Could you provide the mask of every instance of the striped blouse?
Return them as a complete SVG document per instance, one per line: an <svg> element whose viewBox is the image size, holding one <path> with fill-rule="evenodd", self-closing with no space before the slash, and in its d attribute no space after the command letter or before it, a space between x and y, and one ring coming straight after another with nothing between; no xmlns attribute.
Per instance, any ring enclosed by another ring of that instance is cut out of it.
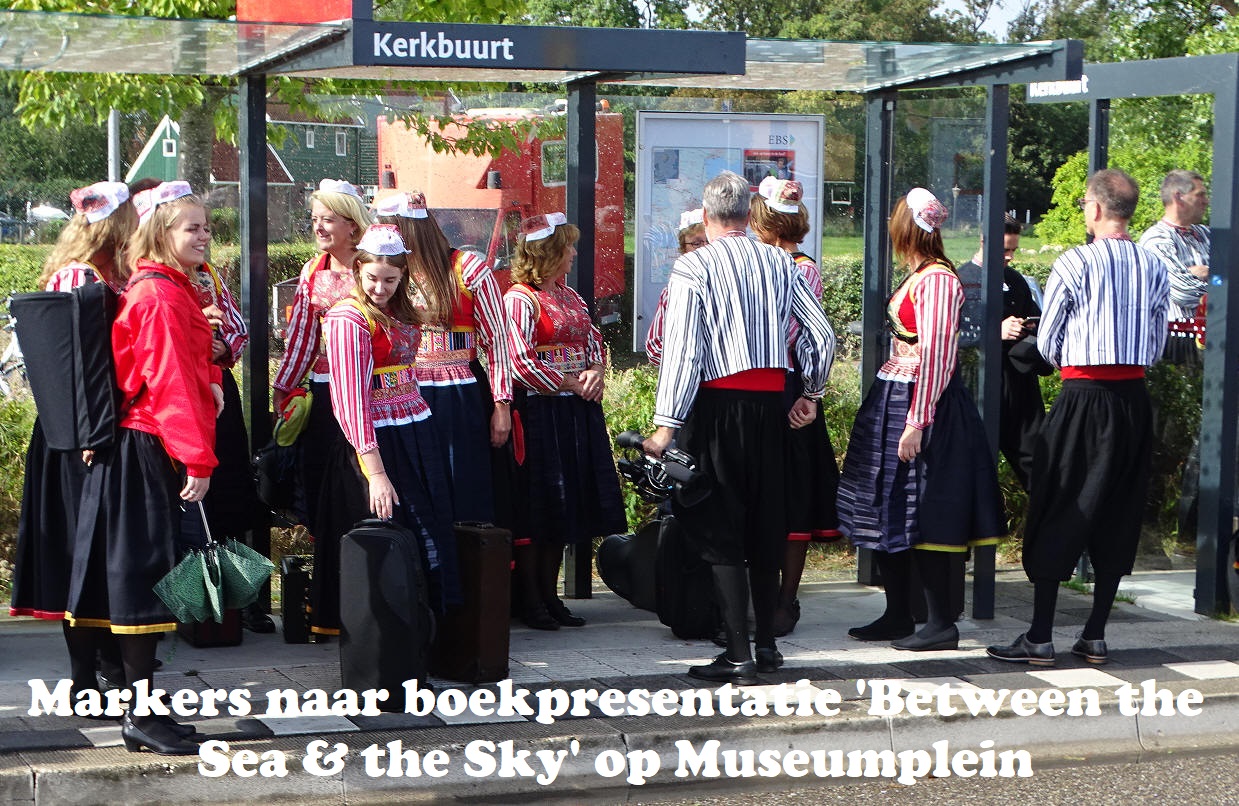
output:
<svg viewBox="0 0 1239 806"><path fill-rule="evenodd" d="M350 296L354 285L352 271L333 271L330 267L330 256L324 253L307 262L302 268L289 317L285 352L272 385L276 390L287 392L297 387L310 369L312 381L326 382L329 378L328 362L322 348L322 319L329 308L337 302Z"/></svg>
<svg viewBox="0 0 1239 806"><path fill-rule="evenodd" d="M1057 366L1151 365L1159 358L1167 337L1168 282L1166 264L1157 256L1125 238L1101 238L1066 252L1055 261L1045 291L1045 302L1038 330L1038 349L1046 359Z"/></svg>
<svg viewBox="0 0 1239 806"><path fill-rule="evenodd" d="M891 355L878 372L878 377L885 380L915 384L906 419L907 425L923 430L933 423L937 403L956 370L960 313L964 300L963 287L957 275L941 264L929 264L911 275L892 297L890 307L905 331L916 336L915 344L899 338L891 340Z"/></svg>
<svg viewBox="0 0 1239 806"><path fill-rule="evenodd" d="M1168 269L1169 301L1168 317L1172 320L1193 319L1201 298L1208 290L1207 282L1191 274L1186 267L1194 265L1209 265L1210 248L1210 229L1202 225L1194 225L1189 228L1177 227L1162 220L1147 229L1139 239L1139 245L1161 257Z"/></svg>
<svg viewBox="0 0 1239 806"><path fill-rule="evenodd" d="M420 384L449 385L476 382L468 362L476 358L478 343L485 350L492 396L495 401L512 401L512 364L507 335L507 317L498 283L485 261L477 254L462 250L453 250L453 266L461 299L455 317L464 321L453 321L450 330L424 325L422 341L418 356L417 371ZM417 306L419 295L415 294L414 301ZM466 310L468 317L461 315Z"/></svg>
<svg viewBox="0 0 1239 806"><path fill-rule="evenodd" d="M346 438L359 455L377 448L376 428L397 426L429 418L431 411L419 391L413 368L421 333L418 326L396 323L388 329L376 324L373 335L370 323L353 300L345 299L327 311L323 326L330 369L330 391L332 408Z"/></svg>
<svg viewBox="0 0 1239 806"><path fill-rule="evenodd" d="M804 396L813 399L821 398L833 359L836 339L821 307L789 253L743 236L725 236L676 260L669 282L665 321L665 346L656 396L655 425L679 428L693 407L699 384L748 370L764 368L790 369L787 338L794 317L802 327L793 348L803 370Z"/></svg>
<svg viewBox="0 0 1239 806"><path fill-rule="evenodd" d="M655 367L660 366L662 357L665 314L668 296L668 290L666 286L661 291L659 299L652 317L645 344L645 349L649 362Z"/></svg>
<svg viewBox="0 0 1239 806"><path fill-rule="evenodd" d="M208 264L204 264L189 277L195 289L199 303L204 308L210 305L218 307L223 313L223 323L216 333L229 349L229 359L223 365L230 367L240 359L241 353L249 340L247 327L235 300L215 269Z"/></svg>
<svg viewBox="0 0 1239 806"><path fill-rule="evenodd" d="M57 270L49 279L44 290L49 291L68 292L78 287L100 279L97 271L93 265L87 262L74 261ZM113 286L113 290L119 293L123 289Z"/></svg>
<svg viewBox="0 0 1239 806"><path fill-rule="evenodd" d="M545 394L556 394L566 372L578 374L590 366L605 363L605 357L601 334L590 319L587 306L577 292L561 280L534 291L533 297L515 285L506 292L504 300L509 318L509 344L515 380L532 391Z"/></svg>

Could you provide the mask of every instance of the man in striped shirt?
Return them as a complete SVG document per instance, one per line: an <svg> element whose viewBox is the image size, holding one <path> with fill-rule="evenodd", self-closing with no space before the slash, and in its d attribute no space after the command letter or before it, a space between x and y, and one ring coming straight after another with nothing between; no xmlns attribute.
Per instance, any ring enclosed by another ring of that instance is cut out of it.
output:
<svg viewBox="0 0 1239 806"><path fill-rule="evenodd" d="M647 452L658 457L680 429L679 446L695 457L711 484L711 495L693 508L674 503L673 511L692 546L711 564L727 635L727 651L709 664L689 669L692 676L712 681L753 684L756 672L772 672L783 664L775 645L773 626L786 534L784 491L784 441L788 427L799 428L813 421L833 360L835 336L821 308L789 253L746 236L751 195L746 180L728 171L708 182L703 193L704 223L710 244L678 258L669 279L663 355L656 397L655 432L646 442ZM788 413L782 395L789 366L788 335L792 318L801 324L793 347L803 371L803 394ZM749 644L746 622L750 587L756 622L756 663Z"/></svg>
<svg viewBox="0 0 1239 806"><path fill-rule="evenodd" d="M1194 334L1190 328L1196 317L1197 307L1208 289L1210 242L1210 229L1201 223L1209 206L1209 195L1202 176L1196 172L1177 169L1166 174L1161 186L1161 197L1164 207L1164 217L1146 230L1139 240L1139 245L1159 255L1168 267L1170 303L1168 313L1171 330L1164 357L1173 363L1199 366L1201 361Z"/></svg>
<svg viewBox="0 0 1239 806"><path fill-rule="evenodd" d="M1023 565L1035 589L1032 626L1009 646L990 646L987 654L1001 660L1046 665L1054 664L1052 631L1059 582L1068 579L1083 550L1088 549L1096 574L1092 611L1071 652L1094 664L1108 660L1104 631L1120 579L1132 571L1148 485L1152 443L1152 411L1144 380L1145 368L1157 361L1165 345L1168 296L1167 268L1161 258L1133 243L1126 230L1138 198L1138 188L1131 176L1113 169L1100 171L1089 180L1081 205L1092 243L1068 251L1055 262L1045 291L1045 303L1038 333L1038 348L1045 358L1062 369L1063 389L1047 416L1034 452L1029 510L1025 528Z"/></svg>

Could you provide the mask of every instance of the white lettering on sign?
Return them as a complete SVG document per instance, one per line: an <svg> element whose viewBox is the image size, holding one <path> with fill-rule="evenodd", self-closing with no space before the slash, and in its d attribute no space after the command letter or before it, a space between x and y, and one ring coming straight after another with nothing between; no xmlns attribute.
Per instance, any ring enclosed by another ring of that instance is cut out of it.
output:
<svg viewBox="0 0 1239 806"><path fill-rule="evenodd" d="M453 39L440 32L436 35L431 35L424 31L417 36L402 37L387 33L374 33L373 55L377 57L419 59L459 59L481 61L513 60L513 40L506 37L502 39Z"/></svg>
<svg viewBox="0 0 1239 806"><path fill-rule="evenodd" d="M1077 80L1038 82L1028 84L1028 97L1033 98L1067 95L1083 95L1088 93L1088 79L1086 75Z"/></svg>

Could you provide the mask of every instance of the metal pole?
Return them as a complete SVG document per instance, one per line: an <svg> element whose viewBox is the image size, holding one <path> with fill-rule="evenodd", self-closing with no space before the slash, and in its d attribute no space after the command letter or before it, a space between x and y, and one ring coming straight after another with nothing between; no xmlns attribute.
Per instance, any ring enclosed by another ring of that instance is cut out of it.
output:
<svg viewBox="0 0 1239 806"><path fill-rule="evenodd" d="M1236 234L1239 230L1239 189L1235 185L1235 161L1239 156L1239 80L1232 71L1228 85L1214 94L1214 141L1211 210L1210 286L1207 315L1208 327L1205 353L1200 444L1200 510L1197 543L1195 591L1195 612L1209 615L1230 610L1228 550L1234 534L1237 412L1239 381L1233 369L1239 361L1239 342L1228 338L1231 309L1239 313L1239 285L1236 281Z"/></svg>
<svg viewBox="0 0 1239 806"><path fill-rule="evenodd" d="M594 276L596 225L595 177L597 173L596 132L596 84L591 80L568 83L567 142L566 217L580 228L575 270L570 277L574 287L585 301L592 317L595 311ZM587 540L567 547L564 560L565 596L577 599L587 599L592 597L592 542Z"/></svg>
<svg viewBox="0 0 1239 806"><path fill-rule="evenodd" d="M241 312L249 330L250 344L242 359L242 399L251 441L251 454L271 439L272 423L269 411L269 347L268 302L269 272L267 252L268 246L268 195L266 165L267 144L266 129L266 75L248 75L241 80L238 91L239 193ZM265 511L255 512L252 534L252 547L265 556L270 556L270 525ZM269 606L269 591L264 589L262 603Z"/></svg>
<svg viewBox="0 0 1239 806"><path fill-rule="evenodd" d="M117 182L122 181L122 171L120 137L120 116L118 110L112 108L109 112L107 125L108 145L108 181Z"/></svg>
<svg viewBox="0 0 1239 806"><path fill-rule="evenodd" d="M986 151L982 219L984 224L983 285L983 322L981 339L979 403L992 456L997 461L1002 375L1002 351L1000 333L1003 308L1002 297L1004 258L1004 216L1008 170L1009 87L1005 84L988 87L986 107ZM996 561L996 547L991 545L974 548L973 585L973 617L981 620L994 618Z"/></svg>
<svg viewBox="0 0 1239 806"><path fill-rule="evenodd" d="M862 354L861 371L862 397L867 394L888 351L885 309L891 281L891 249L886 224L892 204L892 183L896 92L890 91L867 94L864 220L864 277L862 307ZM861 585L876 585L881 581L870 549L859 549L857 559L857 578Z"/></svg>

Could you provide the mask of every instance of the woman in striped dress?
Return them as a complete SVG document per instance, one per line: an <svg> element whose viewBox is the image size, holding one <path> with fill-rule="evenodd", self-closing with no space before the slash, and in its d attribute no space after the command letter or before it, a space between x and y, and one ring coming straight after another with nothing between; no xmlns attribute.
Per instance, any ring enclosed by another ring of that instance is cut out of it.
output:
<svg viewBox="0 0 1239 806"><path fill-rule="evenodd" d="M503 297L510 318L509 337L517 391L518 438L513 440L517 464L517 520L514 538L519 607L527 626L545 630L583 626L586 620L570 612L557 593L564 546L625 530L626 522L602 407L604 362L602 339L581 297L566 284L580 231L560 213L551 213L524 220L512 274L515 283Z"/></svg>
<svg viewBox="0 0 1239 806"><path fill-rule="evenodd" d="M397 227L379 224L370 227L360 241L354 267L355 293L331 307L323 323L330 366L331 408L352 451L350 480L341 479L341 496L355 500L357 493L343 488L360 485L367 508L379 518L395 520L417 535L428 580L430 604L440 613L461 601L451 516L453 503L431 410L421 395L414 368L420 338L419 315L410 302L407 253ZM358 480L358 467L365 481Z"/></svg>
<svg viewBox="0 0 1239 806"><path fill-rule="evenodd" d="M915 188L897 202L888 224L894 255L910 272L889 300L887 315L894 336L890 354L857 414L839 485L838 508L841 530L857 546L874 550L887 597L886 612L873 623L848 630L858 640L889 641L898 649L921 651L957 648L958 631L950 601L951 553L965 553L970 545L995 542L1006 530L993 459L980 417L955 369L963 289L952 264L945 256L939 228L948 215L945 207L927 189ZM928 623L915 635L910 600L913 556L926 592Z"/></svg>
<svg viewBox="0 0 1239 806"><path fill-rule="evenodd" d="M273 404L280 413L306 377L314 400L305 429L298 440L298 499L296 508L316 543L311 596L311 632L320 637L339 634L339 576L338 553L340 537L352 526L352 506L340 499L328 469L339 465L339 457L348 453L346 440L331 412L328 361L322 342L322 320L331 305L352 295L354 284L352 268L357 244L371 220L355 187L347 182L324 179L311 197L311 218L315 240L321 253L303 266L290 313L285 352L274 380Z"/></svg>

